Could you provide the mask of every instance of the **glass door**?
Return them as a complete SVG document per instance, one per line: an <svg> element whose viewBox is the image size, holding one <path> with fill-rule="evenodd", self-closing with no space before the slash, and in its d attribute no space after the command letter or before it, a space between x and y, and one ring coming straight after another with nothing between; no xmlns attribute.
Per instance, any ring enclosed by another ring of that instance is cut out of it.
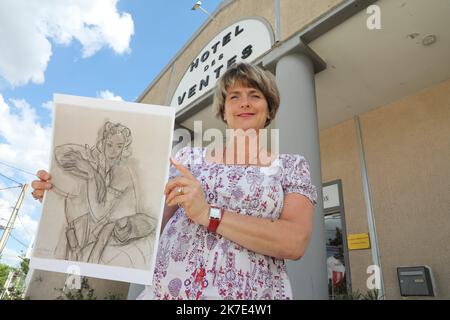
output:
<svg viewBox="0 0 450 320"><path fill-rule="evenodd" d="M326 240L326 247L329 295L330 299L334 299L338 296L345 295L351 291L350 267L349 263L347 243L347 237L345 227L345 222L341 180L336 180L323 185L324 209L325 232Z"/></svg>

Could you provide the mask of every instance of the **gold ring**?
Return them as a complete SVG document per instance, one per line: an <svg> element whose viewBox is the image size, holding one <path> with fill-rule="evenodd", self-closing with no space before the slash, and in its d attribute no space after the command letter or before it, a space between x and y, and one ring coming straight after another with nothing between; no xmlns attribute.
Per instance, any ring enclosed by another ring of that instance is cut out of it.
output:
<svg viewBox="0 0 450 320"><path fill-rule="evenodd" d="M182 187L181 187L177 189L177 192L180 194L184 194L184 192Z"/></svg>

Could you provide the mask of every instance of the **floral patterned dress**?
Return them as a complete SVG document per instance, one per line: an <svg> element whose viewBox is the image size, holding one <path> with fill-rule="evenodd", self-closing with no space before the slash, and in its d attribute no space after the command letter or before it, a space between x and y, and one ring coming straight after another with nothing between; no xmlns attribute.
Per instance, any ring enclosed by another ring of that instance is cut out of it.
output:
<svg viewBox="0 0 450 320"><path fill-rule="evenodd" d="M185 214L183 209L179 208L168 222L161 234L152 286L147 286L137 299L272 299L292 299L291 285L286 272L285 261L253 252L217 234L211 233L203 226L193 223ZM317 195L315 187L311 183L309 165L303 156L290 154L280 154L269 167L233 165L210 163L205 160L206 148L186 148L180 150L175 157L177 161L187 167L202 185L206 198L209 203L237 213L263 218L279 219L283 206L284 196L289 193L298 193L307 197L315 205ZM174 178L178 173L172 165L169 179Z"/></svg>

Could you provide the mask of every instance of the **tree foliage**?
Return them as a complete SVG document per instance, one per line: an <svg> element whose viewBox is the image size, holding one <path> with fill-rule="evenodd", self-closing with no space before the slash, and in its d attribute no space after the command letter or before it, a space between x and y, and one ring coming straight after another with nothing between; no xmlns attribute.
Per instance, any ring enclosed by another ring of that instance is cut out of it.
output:
<svg viewBox="0 0 450 320"><path fill-rule="evenodd" d="M11 267L5 264L0 264L0 291L2 290L7 279L9 273L11 269Z"/></svg>
<svg viewBox="0 0 450 320"><path fill-rule="evenodd" d="M14 277L13 277L9 287L8 295L3 296L3 299L14 300L19 300L23 299L23 293L25 289L25 278L29 270L29 258L26 258L23 251L19 257L22 260L17 268L14 268L4 264L0 264L0 292L3 292L5 283L10 272L10 271L14 271Z"/></svg>

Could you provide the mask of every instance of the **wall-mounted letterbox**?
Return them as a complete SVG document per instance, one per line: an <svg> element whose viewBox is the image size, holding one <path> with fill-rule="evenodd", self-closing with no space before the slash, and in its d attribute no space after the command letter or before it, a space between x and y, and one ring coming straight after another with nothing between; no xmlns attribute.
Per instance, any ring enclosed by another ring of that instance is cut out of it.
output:
<svg viewBox="0 0 450 320"><path fill-rule="evenodd" d="M398 267L397 272L399 281L400 291L401 296L434 296L434 291L432 279L431 269L426 266L418 266L416 267Z"/></svg>

